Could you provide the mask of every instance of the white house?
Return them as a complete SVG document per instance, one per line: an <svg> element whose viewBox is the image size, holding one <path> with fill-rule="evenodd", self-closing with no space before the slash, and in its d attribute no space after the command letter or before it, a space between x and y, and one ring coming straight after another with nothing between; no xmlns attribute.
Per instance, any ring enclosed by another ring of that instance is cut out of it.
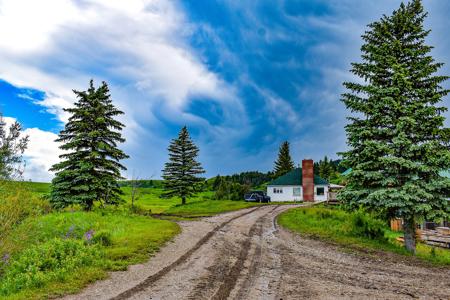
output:
<svg viewBox="0 0 450 300"><path fill-rule="evenodd" d="M288 201L307 201L311 202L327 200L328 196L329 185L327 181L313 174L313 160L308 159L302 161L302 168L297 168L286 174L277 178L269 183L267 187L267 195L271 197L271 201L275 202Z"/></svg>

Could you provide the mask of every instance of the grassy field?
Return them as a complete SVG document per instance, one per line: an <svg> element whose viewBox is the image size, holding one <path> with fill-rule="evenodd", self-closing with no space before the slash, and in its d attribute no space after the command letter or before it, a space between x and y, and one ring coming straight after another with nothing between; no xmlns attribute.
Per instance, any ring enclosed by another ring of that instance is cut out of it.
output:
<svg viewBox="0 0 450 300"><path fill-rule="evenodd" d="M357 212L349 213L335 208L313 207L304 207L289 210L285 212L278 217L278 223L284 227L307 236L331 241L345 247L353 249L380 251L387 251L408 256L411 255L395 240L401 233L391 231L385 223L361 212ZM436 265L450 265L450 251L445 249L436 248L423 244L418 244L417 251L417 257L423 260Z"/></svg>
<svg viewBox="0 0 450 300"><path fill-rule="evenodd" d="M121 270L132 264L144 261L175 235L180 231L179 226L172 222L110 210L88 212L74 212L52 213L27 219L14 229L3 242L0 252L0 257L8 257L9 262L0 281L0 298L13 299L46 298L50 295L55 295L76 291L88 283L105 277L108 270Z"/></svg>
<svg viewBox="0 0 450 300"><path fill-rule="evenodd" d="M169 198L163 198L159 197L163 194L163 188L138 188L138 198L136 202L137 206L142 209L150 212L153 214L159 214L164 213L170 208L180 204L181 200L175 197ZM205 191L200 193L194 197L188 199L188 203L198 202L205 201L209 200L213 198L214 192L209 191ZM131 202L131 187L123 187L121 188L124 193L123 197L129 205Z"/></svg>
<svg viewBox="0 0 450 300"><path fill-rule="evenodd" d="M179 205L173 206L164 212L164 215L171 215L183 217L200 217L209 216L221 213L237 210L266 204L243 202L245 201L215 200L208 200L204 201L198 201L186 204L187 205Z"/></svg>
<svg viewBox="0 0 450 300"><path fill-rule="evenodd" d="M153 187L143 187L138 189L138 196L135 210L130 209L131 195L131 188L127 186L122 187L125 203L117 207L97 208L90 212L86 212L71 208L61 212L51 210L47 198L50 191L50 184L46 183L24 182L4 183L0 185L0 222L2 226L0 233L0 299L41 299L76 292L89 283L106 277L108 271L125 269L129 265L144 261L181 230L177 224L168 220L152 218L154 214L179 217L194 217L207 216L254 206L259 204L240 201L212 200L213 192L205 191L190 199L186 205L180 205L180 199L161 197L163 191L159 182Z"/></svg>

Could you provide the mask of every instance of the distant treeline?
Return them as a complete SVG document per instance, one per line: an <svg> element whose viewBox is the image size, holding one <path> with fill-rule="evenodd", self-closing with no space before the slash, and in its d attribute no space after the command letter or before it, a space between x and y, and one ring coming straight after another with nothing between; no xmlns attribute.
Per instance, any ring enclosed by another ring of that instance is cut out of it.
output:
<svg viewBox="0 0 450 300"><path fill-rule="evenodd" d="M251 187L257 187L272 180L274 175L274 173L273 172L269 172L265 173L257 171L247 171L249 172L244 172L236 174L231 175L221 176L220 175L216 176L214 180L217 180L217 177L220 177L227 182L238 183L242 185L247 185ZM217 187L218 186L213 186L214 191Z"/></svg>
<svg viewBox="0 0 450 300"><path fill-rule="evenodd" d="M119 186L122 187L128 187L135 186L145 188L163 188L163 180L121 180L123 181L118 181Z"/></svg>

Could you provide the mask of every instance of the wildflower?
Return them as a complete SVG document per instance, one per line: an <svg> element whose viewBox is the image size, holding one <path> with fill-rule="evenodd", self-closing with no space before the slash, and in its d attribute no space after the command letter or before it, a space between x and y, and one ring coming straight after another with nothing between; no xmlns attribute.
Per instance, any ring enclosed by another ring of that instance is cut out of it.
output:
<svg viewBox="0 0 450 300"><path fill-rule="evenodd" d="M7 253L5 254L4 254L1 260L2 262L2 264L6 265L8 264L10 259L10 255Z"/></svg>
<svg viewBox="0 0 450 300"><path fill-rule="evenodd" d="M95 230L91 229L85 233L84 236L87 241L90 241L92 238L94 234L94 231Z"/></svg>
<svg viewBox="0 0 450 300"><path fill-rule="evenodd" d="M66 239L71 238L73 234L75 227L73 224L68 230L65 236Z"/></svg>

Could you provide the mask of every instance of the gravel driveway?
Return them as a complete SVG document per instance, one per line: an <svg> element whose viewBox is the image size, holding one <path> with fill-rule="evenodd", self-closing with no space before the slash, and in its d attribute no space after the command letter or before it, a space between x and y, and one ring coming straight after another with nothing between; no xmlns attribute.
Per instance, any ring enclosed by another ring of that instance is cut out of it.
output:
<svg viewBox="0 0 450 300"><path fill-rule="evenodd" d="M179 222L184 231L147 263L130 267L128 271L111 273L110 279L97 282L83 290L80 294L67 296L63 299L263 299L409 299L413 298L432 299L450 299L450 270L424 267L386 257L376 257L344 252L338 248L327 243L303 238L276 226L275 219L278 214L293 206L265 206L225 214L196 221Z"/></svg>

